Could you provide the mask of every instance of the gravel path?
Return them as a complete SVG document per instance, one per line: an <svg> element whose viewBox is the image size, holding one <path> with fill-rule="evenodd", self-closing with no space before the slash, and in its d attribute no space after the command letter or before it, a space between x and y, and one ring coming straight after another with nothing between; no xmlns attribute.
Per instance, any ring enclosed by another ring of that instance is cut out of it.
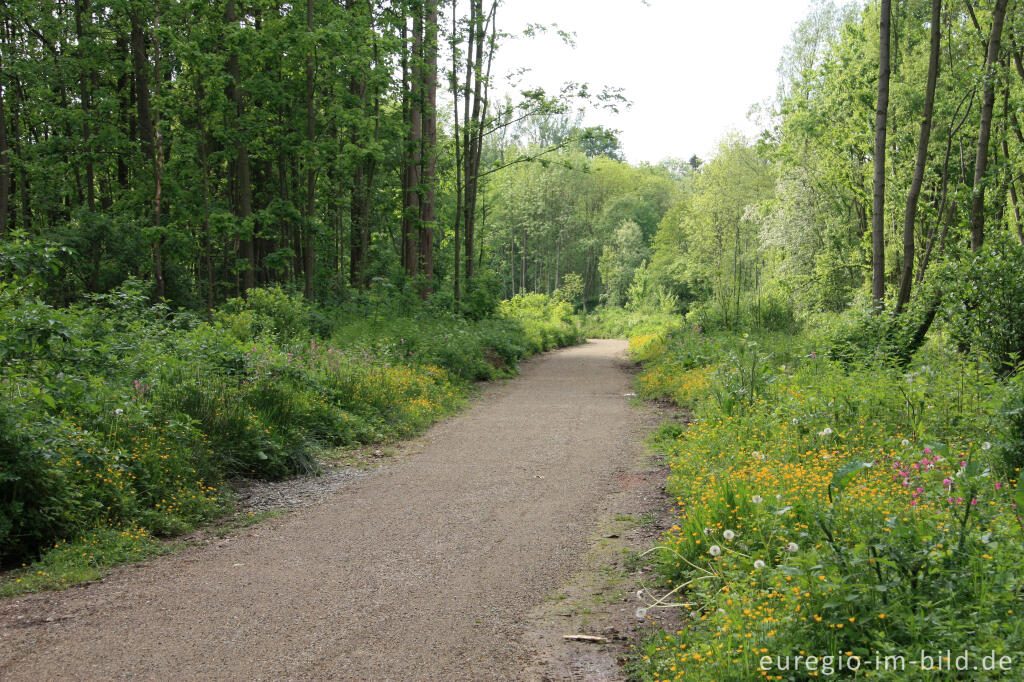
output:
<svg viewBox="0 0 1024 682"><path fill-rule="evenodd" d="M630 383L622 341L596 341L526 361L520 378L487 388L472 407L409 443L396 464L356 479L317 504L253 527L211 547L196 548L118 571L103 582L56 593L0 602L0 678L15 680L92 679L181 679L504 680L517 678L535 653L523 639L526 615L572 573L584 554L595 517L608 511L604 501L621 488L621 475L635 464L644 427L640 411L629 404Z"/></svg>

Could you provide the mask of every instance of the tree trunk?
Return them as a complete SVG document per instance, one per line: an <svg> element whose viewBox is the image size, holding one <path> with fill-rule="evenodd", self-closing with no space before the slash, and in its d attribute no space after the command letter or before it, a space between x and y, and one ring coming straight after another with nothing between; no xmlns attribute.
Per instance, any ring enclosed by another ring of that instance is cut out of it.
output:
<svg viewBox="0 0 1024 682"><path fill-rule="evenodd" d="M895 309L895 314L900 314L910 297L913 278L915 247L914 231L916 220L917 207L927 161L939 62L941 11L941 0L932 0L931 9L930 48L925 100L923 109L914 174L908 194L904 218L904 245L902 271Z"/></svg>
<svg viewBox="0 0 1024 682"><path fill-rule="evenodd" d="M984 88L976 157L970 216L970 242L972 251L976 251L982 246L984 239L984 230L985 178L988 162L988 152L994 103L996 72L1005 15L1008 0L996 0L992 15L992 25L985 64Z"/></svg>
<svg viewBox="0 0 1024 682"><path fill-rule="evenodd" d="M885 286L884 219L885 189L885 165L890 66L890 34L891 0L881 0L878 91L875 130L873 194L872 229L872 296L874 313L879 313L884 307Z"/></svg>
<svg viewBox="0 0 1024 682"><path fill-rule="evenodd" d="M90 146L91 127L90 123L91 96L88 77L84 72L79 74L80 98L80 104L82 112L82 140L85 153L86 195L87 209L90 213L94 211L95 199L95 173ZM75 5L75 14L76 34L78 42L78 51L77 58L83 62L87 59L84 54L85 32L85 15L88 10L87 0L78 0ZM99 249L99 244L93 244L93 248Z"/></svg>
<svg viewBox="0 0 1024 682"><path fill-rule="evenodd" d="M406 251L405 255L406 271L410 277L415 277L419 271L419 250L418 239L421 210L421 178L423 123L422 119L423 103L423 10L422 3L416 1L413 5L414 12L412 44L410 56L410 83L407 152L407 189L406 193L407 237L404 241Z"/></svg>
<svg viewBox="0 0 1024 682"><path fill-rule="evenodd" d="M241 288L243 294L255 286L255 255L251 222L252 210L252 194L249 155L244 124L245 108L237 50L232 49L228 59L228 73L231 80L231 98L236 108L235 125L235 132L238 137L236 144L235 171L237 186L237 204L236 213L243 223L238 243L239 255L244 262ZM235 7L235 0L228 0L226 4L225 18L230 30L239 30Z"/></svg>
<svg viewBox="0 0 1024 682"><path fill-rule="evenodd" d="M153 125L155 138L154 195L154 223L157 233L153 248L154 268L154 275L156 283L156 296L158 300L166 298L166 288L163 269L162 247L163 239L161 227L162 211L162 191L164 156L164 148L162 132L160 126L159 113L154 116ZM158 36L159 26L159 15L157 0L154 0L155 11L154 15L153 38L155 63L154 74L154 84L156 96L159 102L161 79L161 73L160 69L161 57L160 45Z"/></svg>
<svg viewBox="0 0 1024 682"><path fill-rule="evenodd" d="M420 181L423 188L420 215L418 247L419 253L419 268L425 279L420 295L425 298L432 292L433 286L435 214L436 162L437 155L436 146L437 139L436 126L436 101L438 38L438 0L426 0L422 74L424 94L423 101L422 136L422 176Z"/></svg>
<svg viewBox="0 0 1024 682"><path fill-rule="evenodd" d="M307 141L310 145L310 156L307 160L306 178L307 190L305 211L304 248L305 297L310 300L313 295L313 288L315 259L313 239L313 232L315 201L315 167L313 146L315 142L314 64L314 46L311 39L308 49L305 68L306 88L306 107L307 111L306 124ZM313 0L306 0L306 30L309 37L313 31Z"/></svg>
<svg viewBox="0 0 1024 682"><path fill-rule="evenodd" d="M0 237L6 234L8 227L8 218L10 183L10 170L8 148L6 111L6 99L3 85L5 81L2 58L2 50L0 50Z"/></svg>
<svg viewBox="0 0 1024 682"><path fill-rule="evenodd" d="M453 103L453 114L454 126L453 137L455 149L456 189L456 206L454 215L453 246L454 250L453 267L453 301L456 311L461 298L460 264L461 258L461 229L464 193L463 191L462 158L463 149L460 143L459 112L459 77L457 53L458 36L457 25L457 0L452 0L452 7L452 65L451 88ZM470 44L466 49L472 49Z"/></svg>

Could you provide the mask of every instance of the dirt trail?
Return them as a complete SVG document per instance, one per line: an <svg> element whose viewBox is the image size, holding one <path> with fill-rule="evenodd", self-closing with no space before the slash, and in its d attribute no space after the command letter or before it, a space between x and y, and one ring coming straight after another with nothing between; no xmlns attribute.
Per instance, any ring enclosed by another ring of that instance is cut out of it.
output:
<svg viewBox="0 0 1024 682"><path fill-rule="evenodd" d="M574 573L588 550L596 519L614 512L612 500L623 491L624 476L637 466L643 432L653 421L625 397L631 390L622 341L598 341L545 355L525 363L520 378L487 388L472 407L404 447L413 455L346 486L324 502L240 532L229 540L119 570L102 583L0 603L0 678L15 680L90 679L200 679L487 680L534 676L523 672L538 653L525 635L530 612Z"/></svg>

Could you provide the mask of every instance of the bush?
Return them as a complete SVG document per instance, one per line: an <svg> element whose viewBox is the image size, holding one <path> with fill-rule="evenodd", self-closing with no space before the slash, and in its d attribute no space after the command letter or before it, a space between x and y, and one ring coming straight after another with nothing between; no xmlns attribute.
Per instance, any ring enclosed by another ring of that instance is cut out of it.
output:
<svg viewBox="0 0 1024 682"><path fill-rule="evenodd" d="M978 252L962 259L959 266L951 269L950 282L946 288L942 313L951 336L961 347L981 354L1001 373L1009 373L1024 360L1024 249L1006 234L999 230L992 234Z"/></svg>
<svg viewBox="0 0 1024 682"><path fill-rule="evenodd" d="M581 334L575 322L571 305L544 294L533 293L518 295L500 304L499 313L503 319L515 322L523 331L527 347L532 352L541 352L557 347L578 343L581 339Z"/></svg>
<svg viewBox="0 0 1024 682"><path fill-rule="evenodd" d="M503 284L498 276L492 271L486 270L476 274L465 283L465 291L462 297L461 304L463 315L469 320L481 320L494 316L502 299Z"/></svg>
<svg viewBox="0 0 1024 682"><path fill-rule="evenodd" d="M684 324L682 316L670 313L653 313L627 310L622 308L607 306L597 309L584 317L582 326L583 334L590 338L623 338L651 334L659 334L680 327Z"/></svg>

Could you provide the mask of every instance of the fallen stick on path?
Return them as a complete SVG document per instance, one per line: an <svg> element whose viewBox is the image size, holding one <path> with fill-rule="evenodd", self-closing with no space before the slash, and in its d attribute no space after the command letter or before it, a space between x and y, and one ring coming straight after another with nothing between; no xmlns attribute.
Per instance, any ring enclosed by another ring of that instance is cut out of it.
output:
<svg viewBox="0 0 1024 682"><path fill-rule="evenodd" d="M610 640L604 637L580 634L568 634L563 636L564 639L574 641L597 643L606 643Z"/></svg>

